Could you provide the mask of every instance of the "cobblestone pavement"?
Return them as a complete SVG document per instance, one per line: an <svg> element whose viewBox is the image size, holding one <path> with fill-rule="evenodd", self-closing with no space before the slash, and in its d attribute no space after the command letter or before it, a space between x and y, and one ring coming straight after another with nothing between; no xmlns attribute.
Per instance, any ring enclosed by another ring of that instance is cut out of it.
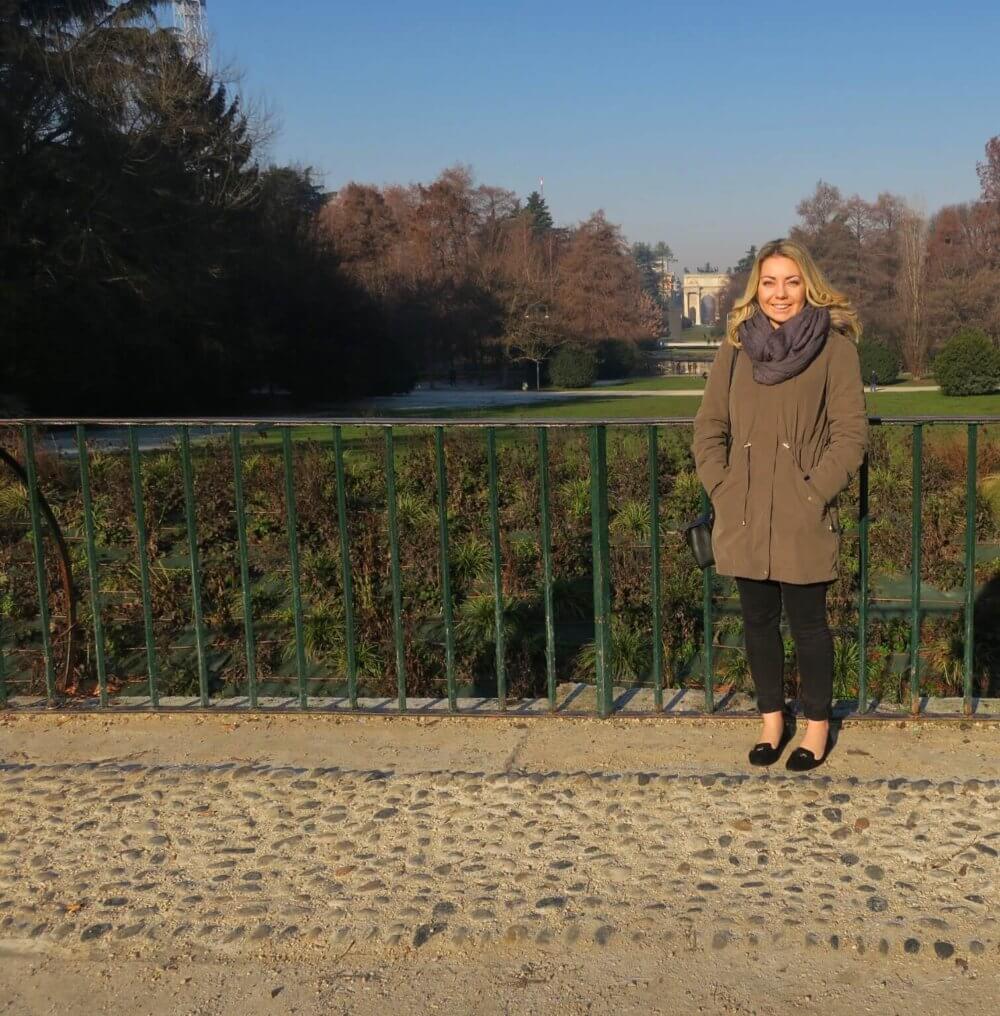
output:
<svg viewBox="0 0 1000 1016"><path fill-rule="evenodd" d="M0 940L135 959L165 952L302 959L307 955L450 953L501 949L542 955L582 949L612 951L646 946L727 955L790 949L961 971L993 969L1000 951L997 916L1000 842L1000 781L867 780L840 776L621 774L570 772L505 773L356 771L248 765L152 765L115 763L0 766Z"/></svg>

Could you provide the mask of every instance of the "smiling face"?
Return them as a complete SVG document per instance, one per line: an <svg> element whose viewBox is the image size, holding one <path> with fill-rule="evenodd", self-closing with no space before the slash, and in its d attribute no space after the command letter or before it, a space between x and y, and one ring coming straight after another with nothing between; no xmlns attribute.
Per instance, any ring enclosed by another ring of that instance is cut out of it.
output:
<svg viewBox="0 0 1000 1016"><path fill-rule="evenodd" d="M761 264L760 280L757 291L757 302L763 312L771 322L773 328L777 328L800 312L804 308L806 301L805 283L799 267L795 261L782 255L774 255L765 259Z"/></svg>

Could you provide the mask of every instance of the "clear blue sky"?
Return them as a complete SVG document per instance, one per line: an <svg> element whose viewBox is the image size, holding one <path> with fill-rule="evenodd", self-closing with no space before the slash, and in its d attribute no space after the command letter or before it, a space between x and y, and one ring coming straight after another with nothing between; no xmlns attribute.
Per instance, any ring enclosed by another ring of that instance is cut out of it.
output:
<svg viewBox="0 0 1000 1016"><path fill-rule="evenodd" d="M426 181L456 161L471 165L479 180L527 195L544 175L546 196L557 222L570 225L601 207L631 240L668 241L684 267L711 260L725 269L747 246L783 234L795 219L794 206L822 178L869 199L888 189L931 210L978 195L975 166L989 137L1000 133L1000 4L993 0L958 3L888 0L797 3L536 1L499 3L372 0L368 2L207 0L217 56L243 70L243 91L270 106L279 127L272 158L315 166L331 190L350 180L377 183Z"/></svg>

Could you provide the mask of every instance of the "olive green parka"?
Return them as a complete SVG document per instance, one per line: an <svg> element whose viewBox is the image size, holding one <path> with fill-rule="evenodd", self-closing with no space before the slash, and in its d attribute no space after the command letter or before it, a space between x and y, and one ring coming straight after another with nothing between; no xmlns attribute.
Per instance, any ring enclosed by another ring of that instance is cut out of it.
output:
<svg viewBox="0 0 1000 1016"><path fill-rule="evenodd" d="M867 446L867 417L858 354L852 338L832 329L819 355L800 374L771 386L753 380L752 364L746 353L725 341L717 353L694 424L693 452L698 476L711 499L715 513L712 542L717 571L724 575L802 584L834 580L838 569L840 529L837 499L861 466ZM736 362L729 391L730 371L734 355Z"/></svg>

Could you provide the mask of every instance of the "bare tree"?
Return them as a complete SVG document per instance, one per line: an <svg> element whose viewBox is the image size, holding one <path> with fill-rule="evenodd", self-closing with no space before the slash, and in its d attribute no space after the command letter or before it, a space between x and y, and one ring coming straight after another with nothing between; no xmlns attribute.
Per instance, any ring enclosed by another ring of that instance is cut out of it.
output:
<svg viewBox="0 0 1000 1016"><path fill-rule="evenodd" d="M899 228L900 244L900 265L897 280L897 293L903 320L902 352L904 364L914 378L923 375L927 350L927 338L924 319L925 315L927 270L928 230L926 217L909 208L903 215Z"/></svg>

